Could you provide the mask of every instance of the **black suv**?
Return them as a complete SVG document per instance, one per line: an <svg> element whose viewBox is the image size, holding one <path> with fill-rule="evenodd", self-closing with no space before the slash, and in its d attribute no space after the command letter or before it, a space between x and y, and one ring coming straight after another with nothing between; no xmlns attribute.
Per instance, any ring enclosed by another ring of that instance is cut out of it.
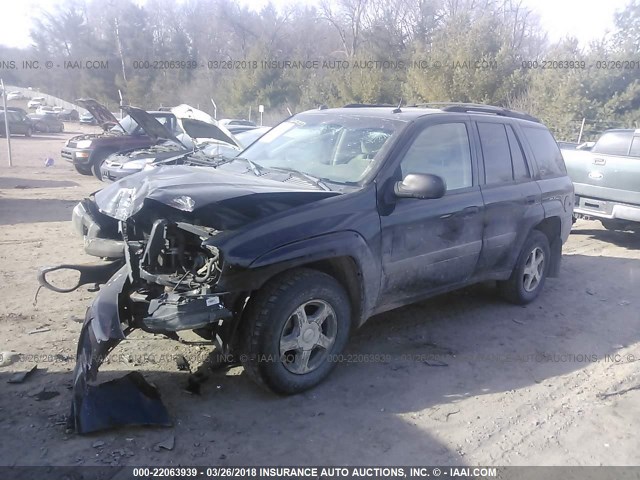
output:
<svg viewBox="0 0 640 480"><path fill-rule="evenodd" d="M278 393L291 394L310 388L327 376L352 331L374 314L481 281L496 280L505 297L518 305L533 301L542 290L546 277L558 275L563 241L567 240L572 225L573 189L557 145L548 129L533 117L496 107L459 104L439 108L405 107L401 108L358 105L300 113L279 124L234 159L221 158L213 167L165 166L124 178L80 203L74 210L74 222L90 254L114 258L112 262L91 268L76 266L81 272L80 284L105 283L87 313L78 346L79 357L74 378L74 425L80 432L89 430L84 398L96 393L92 384L104 356L136 328L178 339L181 331L190 329L242 362L248 374L260 384ZM41 283L51 288L45 278L51 268L40 271Z"/></svg>

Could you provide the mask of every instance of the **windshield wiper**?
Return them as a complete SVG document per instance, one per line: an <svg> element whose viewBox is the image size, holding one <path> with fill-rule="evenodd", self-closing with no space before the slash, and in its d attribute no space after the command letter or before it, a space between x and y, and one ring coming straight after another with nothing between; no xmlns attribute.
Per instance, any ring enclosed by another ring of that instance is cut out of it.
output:
<svg viewBox="0 0 640 480"><path fill-rule="evenodd" d="M246 158L242 157L226 157L222 156L222 159L214 164L213 167L217 167L221 165L229 163L233 161L238 160L246 162L249 166L252 172L257 176L261 176L262 174L260 167L252 161Z"/></svg>
<svg viewBox="0 0 640 480"><path fill-rule="evenodd" d="M331 189L324 183L322 179L313 176L296 170L282 167L267 167L271 170L282 171L288 173L292 176L296 176L299 178L310 181L322 189L326 191L331 191Z"/></svg>

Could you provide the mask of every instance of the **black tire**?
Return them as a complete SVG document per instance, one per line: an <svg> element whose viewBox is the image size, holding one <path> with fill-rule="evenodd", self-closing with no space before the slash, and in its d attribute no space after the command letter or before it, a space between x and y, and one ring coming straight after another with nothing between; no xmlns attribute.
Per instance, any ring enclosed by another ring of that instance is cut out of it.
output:
<svg viewBox="0 0 640 480"><path fill-rule="evenodd" d="M93 174L91 167L85 167L77 165L74 162L74 167L77 172L82 175L89 176Z"/></svg>
<svg viewBox="0 0 640 480"><path fill-rule="evenodd" d="M349 338L351 323L350 303L346 292L333 277L318 271L300 268L286 272L273 279L251 299L247 307L240 333L241 354L240 359L247 374L258 384L279 394L295 394L316 386L329 374L336 362L331 357L342 352ZM321 322L315 322L312 317L317 314L322 319L322 311L328 314ZM292 341L297 345L294 349L284 350ZM304 310L304 315L296 314L300 309Z"/></svg>
<svg viewBox="0 0 640 480"><path fill-rule="evenodd" d="M604 228L610 231L621 231L625 229L625 226L623 222L620 222L615 220L601 219L600 222Z"/></svg>
<svg viewBox="0 0 640 480"><path fill-rule="evenodd" d="M551 256L548 238L541 232L537 230L532 230L522 249L512 273L509 279L498 283L499 288L503 296L512 303L522 305L527 304L535 300L543 288L549 268ZM539 256L542 255L541 262Z"/></svg>
<svg viewBox="0 0 640 480"><path fill-rule="evenodd" d="M108 156L109 156L114 152L110 151L99 151L93 153L91 165L91 170L95 177L101 181L102 181L102 177L100 168Z"/></svg>

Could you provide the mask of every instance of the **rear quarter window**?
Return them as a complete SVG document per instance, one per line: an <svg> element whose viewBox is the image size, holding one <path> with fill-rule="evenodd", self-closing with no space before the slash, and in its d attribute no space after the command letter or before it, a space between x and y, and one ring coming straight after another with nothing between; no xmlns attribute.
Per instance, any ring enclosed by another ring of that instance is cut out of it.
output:
<svg viewBox="0 0 640 480"><path fill-rule="evenodd" d="M559 147L550 132L546 128L532 127L522 127L526 139L530 146L539 169L541 178L562 176L566 174L566 168Z"/></svg>

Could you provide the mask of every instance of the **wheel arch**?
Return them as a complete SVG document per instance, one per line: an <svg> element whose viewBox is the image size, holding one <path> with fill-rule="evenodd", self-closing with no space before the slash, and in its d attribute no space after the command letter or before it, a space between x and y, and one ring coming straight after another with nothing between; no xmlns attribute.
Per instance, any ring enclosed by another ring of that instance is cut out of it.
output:
<svg viewBox="0 0 640 480"><path fill-rule="evenodd" d="M541 232L547 237L549 244L551 255L549 268L547 276L552 277L558 277L562 256L562 223L560 218L556 216L552 216L544 219L532 228Z"/></svg>

